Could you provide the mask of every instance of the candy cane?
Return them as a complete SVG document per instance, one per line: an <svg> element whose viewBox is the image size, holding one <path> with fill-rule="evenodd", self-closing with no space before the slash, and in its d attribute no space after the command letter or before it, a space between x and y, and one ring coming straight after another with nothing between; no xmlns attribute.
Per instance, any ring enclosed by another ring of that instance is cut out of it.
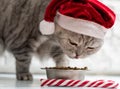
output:
<svg viewBox="0 0 120 89"><path fill-rule="evenodd" d="M119 84L114 82L115 81L107 80L109 81L102 80L92 81L84 80L86 81L76 80L71 80L57 79L40 79L41 83L41 86L57 86L72 87L88 87L101 88L105 88L112 89L117 88Z"/></svg>

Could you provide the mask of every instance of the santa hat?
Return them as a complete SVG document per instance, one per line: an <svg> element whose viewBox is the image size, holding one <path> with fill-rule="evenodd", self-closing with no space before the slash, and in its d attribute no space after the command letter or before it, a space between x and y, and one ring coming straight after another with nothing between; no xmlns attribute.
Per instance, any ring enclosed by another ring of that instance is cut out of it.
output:
<svg viewBox="0 0 120 89"><path fill-rule="evenodd" d="M49 4L47 8L44 16L44 20L41 22L40 23L40 30L43 35L49 35L54 33L55 28L54 23L54 18L58 24L63 28L67 30L81 34L82 34L98 38L103 39L105 34L107 30L108 29L112 27L115 21L115 15L113 11L102 3L97 0L52 0L50 4Z"/></svg>

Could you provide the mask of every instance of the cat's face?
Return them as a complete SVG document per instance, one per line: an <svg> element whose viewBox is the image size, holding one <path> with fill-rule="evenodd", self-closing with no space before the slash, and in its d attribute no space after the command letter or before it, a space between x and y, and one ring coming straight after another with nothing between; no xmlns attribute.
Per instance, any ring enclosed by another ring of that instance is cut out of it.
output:
<svg viewBox="0 0 120 89"><path fill-rule="evenodd" d="M84 58L95 53L100 49L103 44L103 40L88 36L87 36L80 34L79 34L72 32L60 27L60 26L56 24L56 31L55 33L58 41L65 54L66 54L71 58Z"/></svg>

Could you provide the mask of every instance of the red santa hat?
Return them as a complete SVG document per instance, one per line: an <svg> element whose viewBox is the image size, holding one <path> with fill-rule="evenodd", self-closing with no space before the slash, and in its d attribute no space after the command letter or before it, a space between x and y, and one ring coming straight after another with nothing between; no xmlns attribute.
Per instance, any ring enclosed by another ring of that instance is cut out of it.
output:
<svg viewBox="0 0 120 89"><path fill-rule="evenodd" d="M108 29L112 27L115 21L116 16L115 15L113 11L102 3L97 0L52 0L50 4L49 4L47 8L44 16L44 20L41 22L40 23L40 30L43 35L49 35L54 33L55 28L54 23L54 18L58 24L63 28L67 30L81 34L82 34L98 38L103 39L105 34L107 30Z"/></svg>

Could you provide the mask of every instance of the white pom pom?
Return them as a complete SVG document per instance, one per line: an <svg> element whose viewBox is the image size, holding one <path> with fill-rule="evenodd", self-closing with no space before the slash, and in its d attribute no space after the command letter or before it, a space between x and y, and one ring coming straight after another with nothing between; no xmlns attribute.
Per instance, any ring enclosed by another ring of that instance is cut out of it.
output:
<svg viewBox="0 0 120 89"><path fill-rule="evenodd" d="M48 22L44 20L40 22L40 27L39 28L40 32L44 35L49 35L53 34L55 30L55 26L53 22Z"/></svg>

